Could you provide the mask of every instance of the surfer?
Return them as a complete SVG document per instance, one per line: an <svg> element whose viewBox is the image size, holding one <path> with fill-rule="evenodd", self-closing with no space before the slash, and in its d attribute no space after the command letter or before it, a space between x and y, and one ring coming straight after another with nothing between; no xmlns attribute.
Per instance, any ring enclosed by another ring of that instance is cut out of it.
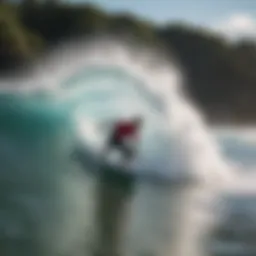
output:
<svg viewBox="0 0 256 256"><path fill-rule="evenodd" d="M123 170L121 171L115 168L111 165L105 165L100 173L97 190L97 198L96 211L95 215L97 220L98 230L97 245L93 255L96 256L113 256L122 255L122 242L124 238L124 231L128 222L130 207L134 189L135 177L132 172ZM124 169L128 170L132 161L136 155L136 148L138 144L139 134L143 119L137 116L128 120L109 120L102 125L104 131L108 130L109 132L103 151L103 158L106 159L112 150L116 150L122 154L121 164L123 164ZM107 130L107 124L111 126Z"/></svg>
<svg viewBox="0 0 256 256"><path fill-rule="evenodd" d="M120 120L114 123L111 130L110 135L107 140L105 147L103 151L103 157L106 158L109 153L113 150L116 150L122 154L124 166L127 166L134 158L136 154L136 147L138 143L139 135L140 130L142 125L142 118L139 116L129 120Z"/></svg>

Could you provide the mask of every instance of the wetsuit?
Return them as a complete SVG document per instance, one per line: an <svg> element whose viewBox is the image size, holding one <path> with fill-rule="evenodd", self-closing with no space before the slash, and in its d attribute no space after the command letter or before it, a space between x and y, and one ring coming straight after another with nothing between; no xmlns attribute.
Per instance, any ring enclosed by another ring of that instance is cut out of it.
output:
<svg viewBox="0 0 256 256"><path fill-rule="evenodd" d="M119 149L120 150L124 153L126 157L132 157L134 153L134 151L131 147L127 145L126 140L126 139L133 138L136 136L137 132L137 127L133 122L125 121L121 122L118 122L115 126L111 135L108 143L108 147L115 148Z"/></svg>

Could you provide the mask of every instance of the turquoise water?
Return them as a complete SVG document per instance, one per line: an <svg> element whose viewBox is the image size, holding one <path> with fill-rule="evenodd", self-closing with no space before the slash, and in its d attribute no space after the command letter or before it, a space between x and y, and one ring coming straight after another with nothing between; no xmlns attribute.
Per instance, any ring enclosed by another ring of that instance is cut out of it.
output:
<svg viewBox="0 0 256 256"><path fill-rule="evenodd" d="M1 243L0 250L2 255L45 255L45 249L48 255L55 255L67 250L81 235L83 224L77 223L74 219L83 220L85 212L78 196L84 193L83 189L84 184L81 180L82 171L71 161L69 155L74 146L75 136L69 116L63 108L54 104L42 97L18 94L20 95L0 95L0 139L1 143L0 150L0 188L1 192L0 209L0 239Z"/></svg>

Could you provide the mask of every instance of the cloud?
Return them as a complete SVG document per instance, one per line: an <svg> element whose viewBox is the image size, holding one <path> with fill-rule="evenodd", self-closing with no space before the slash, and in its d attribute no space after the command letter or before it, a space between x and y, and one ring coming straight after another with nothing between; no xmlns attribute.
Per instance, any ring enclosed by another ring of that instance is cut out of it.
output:
<svg viewBox="0 0 256 256"><path fill-rule="evenodd" d="M235 40L239 39L244 38L256 39L256 18L250 15L251 14L234 14L223 20L213 26L213 30L219 33L224 35L230 39Z"/></svg>

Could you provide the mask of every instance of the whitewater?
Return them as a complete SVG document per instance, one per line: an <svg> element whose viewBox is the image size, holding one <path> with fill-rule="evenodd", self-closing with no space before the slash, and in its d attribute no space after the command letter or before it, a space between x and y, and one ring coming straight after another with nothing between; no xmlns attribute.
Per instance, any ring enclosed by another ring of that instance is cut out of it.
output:
<svg viewBox="0 0 256 256"><path fill-rule="evenodd" d="M216 140L205 123L203 116L189 97L183 91L184 77L180 68L173 60L169 61L164 52L140 45L131 45L126 42L109 39L96 39L85 42L71 42L50 53L43 59L35 63L34 67L21 77L12 78L1 82L0 109L0 156L1 160L0 183L1 194L0 207L0 241L3 255L82 255L86 252L85 243L90 244L93 233L94 182L79 165L72 160L70 156L77 143L82 144L88 155L88 169L98 170L97 158L106 138L108 121L120 118L128 118L138 114L143 115L145 122L142 137L140 153L130 170L141 179L132 205L132 216L126 242L128 256L143 252L167 255L170 251L178 255L204 255L205 251L199 248L199 243L217 218L219 209L218 200L223 192L234 186L238 176L236 167L227 161L223 155ZM171 184L187 181L184 185L173 191L173 186L157 187L153 184L143 183L143 176L150 172L169 180ZM166 212L164 217L159 212Z"/></svg>

